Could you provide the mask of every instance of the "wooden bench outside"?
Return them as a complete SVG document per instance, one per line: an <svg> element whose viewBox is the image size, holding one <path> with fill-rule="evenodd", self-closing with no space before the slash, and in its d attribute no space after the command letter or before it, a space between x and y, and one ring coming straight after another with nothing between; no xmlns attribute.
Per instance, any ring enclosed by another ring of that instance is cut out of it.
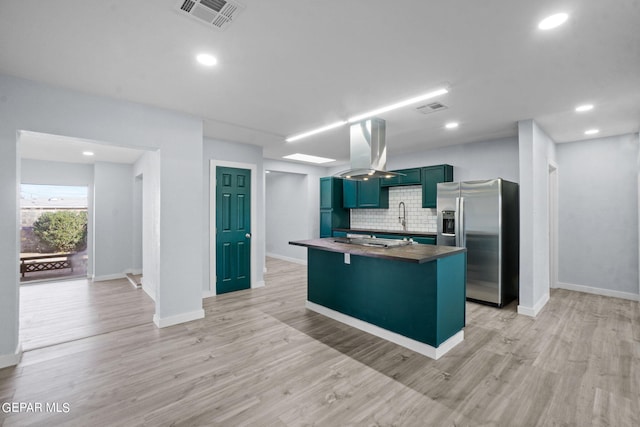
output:
<svg viewBox="0 0 640 427"><path fill-rule="evenodd" d="M73 262L73 258L76 253L59 253L57 254L52 254L20 257L20 271L23 278L24 278L26 273L54 270L58 270L68 268L73 272L74 268Z"/></svg>

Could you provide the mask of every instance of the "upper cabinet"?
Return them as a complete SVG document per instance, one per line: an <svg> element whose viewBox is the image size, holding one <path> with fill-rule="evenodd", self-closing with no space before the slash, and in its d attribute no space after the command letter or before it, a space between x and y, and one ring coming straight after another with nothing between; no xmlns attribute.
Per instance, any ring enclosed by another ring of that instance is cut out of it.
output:
<svg viewBox="0 0 640 427"><path fill-rule="evenodd" d="M358 207L358 181L345 179L343 181L343 207L349 209L353 209Z"/></svg>
<svg viewBox="0 0 640 427"><path fill-rule="evenodd" d="M333 228L349 228L350 224L350 218L349 211L342 206L343 194L343 180L335 177L325 177L320 179L320 237L331 237Z"/></svg>
<svg viewBox="0 0 640 427"><path fill-rule="evenodd" d="M391 177L392 178L381 178L381 186L384 187L400 186L409 185L420 185L422 182L422 168L413 168L411 169L407 169L392 171L399 173L403 174L403 175Z"/></svg>
<svg viewBox="0 0 640 427"><path fill-rule="evenodd" d="M422 208L436 208L437 202L437 183L446 182L453 182L453 166L445 164L444 165L440 165L425 167L422 168Z"/></svg>
<svg viewBox="0 0 640 427"><path fill-rule="evenodd" d="M380 179L370 179L366 181L358 181L358 208L389 208L388 197L388 188L381 187Z"/></svg>
<svg viewBox="0 0 640 427"><path fill-rule="evenodd" d="M380 186L380 179L372 179L365 181L358 181L345 179L343 182L343 207L348 209L367 208L388 208L389 205L388 200L389 197L388 188Z"/></svg>
<svg viewBox="0 0 640 427"><path fill-rule="evenodd" d="M342 206L342 199L343 195L342 182L341 178L329 177L320 178L320 209L330 209Z"/></svg>
<svg viewBox="0 0 640 427"><path fill-rule="evenodd" d="M444 164L419 168L413 168L393 171L404 175L388 178L376 178L363 181L345 179L341 181L340 199L336 199L338 191L322 191L325 185L328 189L339 178L322 178L321 183L321 197L320 204L322 209L340 206L346 209L387 209L389 205L389 188L396 186L422 185L422 208L435 208L437 201L437 183L453 181L453 169L451 165Z"/></svg>

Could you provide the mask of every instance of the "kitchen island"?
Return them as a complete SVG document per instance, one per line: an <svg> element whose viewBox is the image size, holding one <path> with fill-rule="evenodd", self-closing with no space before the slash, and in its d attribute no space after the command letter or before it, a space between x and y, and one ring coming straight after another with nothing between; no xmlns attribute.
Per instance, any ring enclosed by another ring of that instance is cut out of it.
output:
<svg viewBox="0 0 640 427"><path fill-rule="evenodd" d="M383 338L432 358L437 359L463 340L465 320L466 249L446 246L414 244L383 246L384 239L364 241L334 237L290 242L290 244L308 248L308 290L306 307L321 314Z"/></svg>

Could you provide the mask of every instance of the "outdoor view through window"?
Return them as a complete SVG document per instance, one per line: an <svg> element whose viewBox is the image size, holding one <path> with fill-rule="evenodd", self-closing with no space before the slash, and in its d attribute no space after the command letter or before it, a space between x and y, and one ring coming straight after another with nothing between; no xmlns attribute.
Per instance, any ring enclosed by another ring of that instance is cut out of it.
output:
<svg viewBox="0 0 640 427"><path fill-rule="evenodd" d="M87 265L87 253L88 187L22 184L20 194L21 220L20 227L20 282L48 280L77 276L86 277Z"/></svg>

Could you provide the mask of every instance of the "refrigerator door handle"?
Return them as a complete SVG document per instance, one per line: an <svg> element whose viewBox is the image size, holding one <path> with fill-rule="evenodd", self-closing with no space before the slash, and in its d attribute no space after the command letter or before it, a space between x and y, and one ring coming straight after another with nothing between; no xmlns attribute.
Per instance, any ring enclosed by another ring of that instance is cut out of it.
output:
<svg viewBox="0 0 640 427"><path fill-rule="evenodd" d="M455 221L456 247L466 247L465 229L464 218L464 197L456 197L456 217Z"/></svg>

